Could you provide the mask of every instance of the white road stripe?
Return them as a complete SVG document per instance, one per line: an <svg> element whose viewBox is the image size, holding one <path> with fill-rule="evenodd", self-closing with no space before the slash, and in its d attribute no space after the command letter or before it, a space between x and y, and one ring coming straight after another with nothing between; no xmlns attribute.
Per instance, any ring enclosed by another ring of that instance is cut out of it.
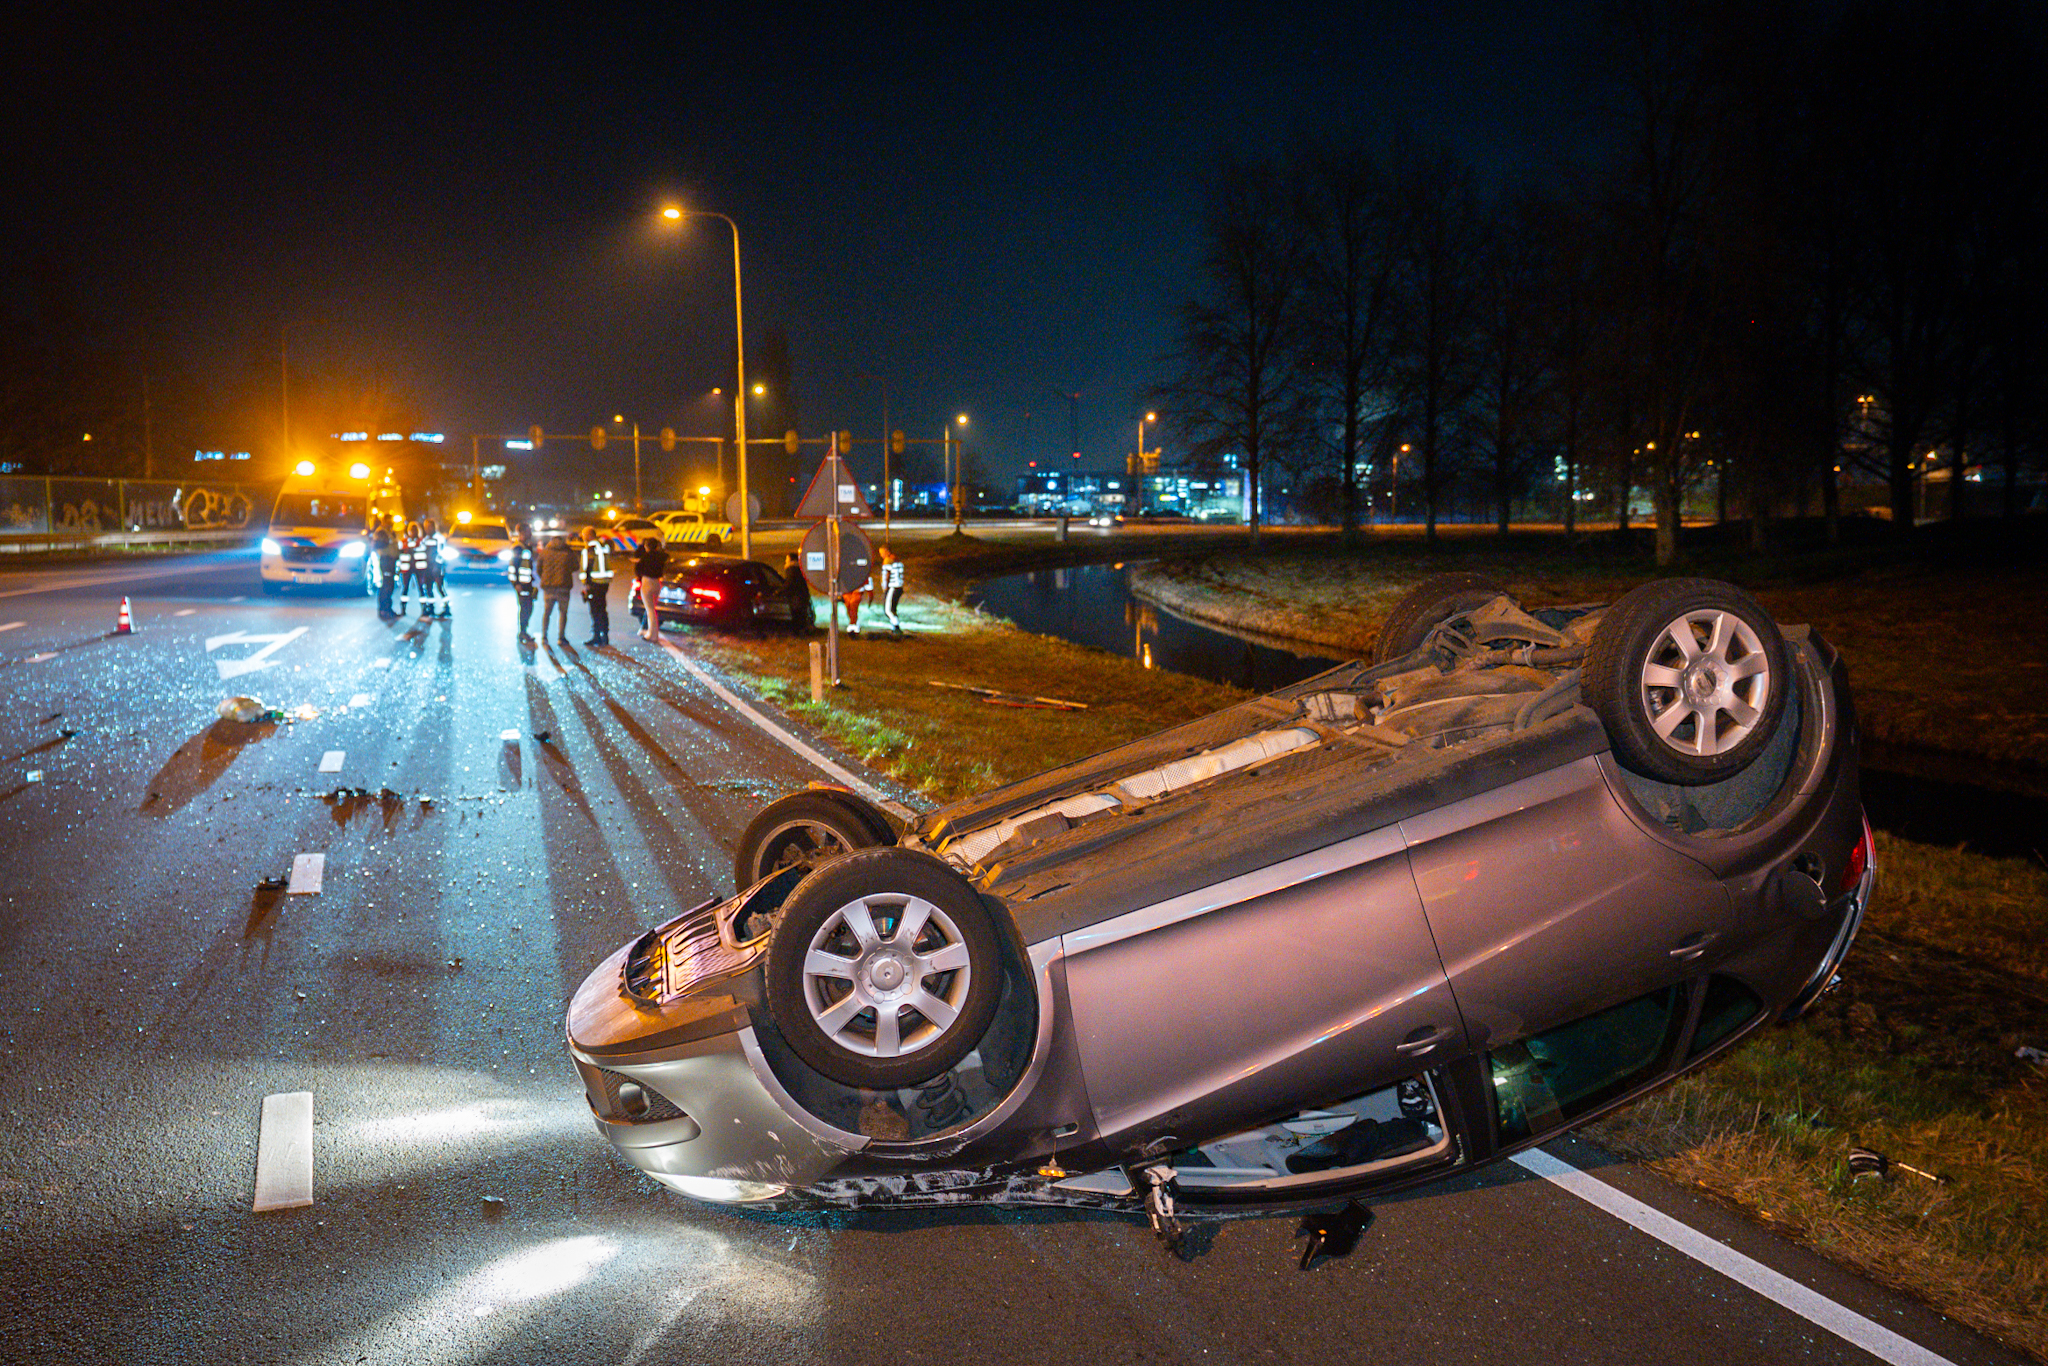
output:
<svg viewBox="0 0 2048 1366"><path fill-rule="evenodd" d="M83 576L76 575L50 579L30 587L0 588L0 598L94 588L110 584L124 583L196 573L216 572L225 567L220 561L208 563L161 568L132 572Z"/></svg>
<svg viewBox="0 0 2048 1366"><path fill-rule="evenodd" d="M54 652L44 652L28 657L25 662L30 663L44 662L53 659L57 657Z"/></svg>
<svg viewBox="0 0 2048 1366"><path fill-rule="evenodd" d="M357 693L352 696L349 704L350 708L361 708L369 706L371 702L371 696L367 693Z"/></svg>
<svg viewBox="0 0 2048 1366"><path fill-rule="evenodd" d="M321 892L324 879L324 854L317 853L295 855L287 893L293 895L317 894Z"/></svg>
<svg viewBox="0 0 2048 1366"><path fill-rule="evenodd" d="M725 687L669 640L663 638L658 642L695 678L766 733L844 785L865 796L901 819L912 820L917 814L826 757L752 707L737 695Z"/></svg>
<svg viewBox="0 0 2048 1366"><path fill-rule="evenodd" d="M278 1093L264 1098L260 1123L255 1192L252 1208L254 1212L305 1207L312 1205L312 1092Z"/></svg>
<svg viewBox="0 0 2048 1366"><path fill-rule="evenodd" d="M337 750L325 752L321 760L318 771L323 774L340 772L345 760L345 751Z"/></svg>
<svg viewBox="0 0 2048 1366"><path fill-rule="evenodd" d="M191 608L177 610L173 615L176 617L182 617L191 615L195 613L197 609Z"/></svg>
<svg viewBox="0 0 2048 1366"><path fill-rule="evenodd" d="M26 624L25 621L15 621L2 624L0 624L0 632L5 632L20 628Z"/></svg>
<svg viewBox="0 0 2048 1366"><path fill-rule="evenodd" d="M1538 1148L1513 1156L1512 1162L1621 1220L1893 1366L1955 1366L1946 1359L1636 1199Z"/></svg>

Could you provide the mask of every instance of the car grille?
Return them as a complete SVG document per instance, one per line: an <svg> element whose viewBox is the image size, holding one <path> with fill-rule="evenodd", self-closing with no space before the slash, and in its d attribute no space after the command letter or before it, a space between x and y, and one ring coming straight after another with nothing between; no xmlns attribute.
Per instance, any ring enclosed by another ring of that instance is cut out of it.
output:
<svg viewBox="0 0 2048 1366"><path fill-rule="evenodd" d="M280 555L283 560L294 563L335 563L339 555L339 545L323 546L301 541L287 541L280 545Z"/></svg>
<svg viewBox="0 0 2048 1366"><path fill-rule="evenodd" d="M734 947L721 933L713 910L721 903L709 900L666 925L641 937L629 953L623 971L623 986L628 995L650 1004L675 998L701 981L742 969L752 962L757 954Z"/></svg>

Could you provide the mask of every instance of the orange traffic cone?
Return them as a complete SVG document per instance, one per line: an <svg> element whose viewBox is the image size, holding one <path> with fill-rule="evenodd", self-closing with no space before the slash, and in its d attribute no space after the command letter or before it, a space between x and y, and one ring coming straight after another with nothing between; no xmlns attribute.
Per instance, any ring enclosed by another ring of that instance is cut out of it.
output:
<svg viewBox="0 0 2048 1366"><path fill-rule="evenodd" d="M124 596L121 603L118 619L114 634L128 634L133 633L133 624L129 598Z"/></svg>

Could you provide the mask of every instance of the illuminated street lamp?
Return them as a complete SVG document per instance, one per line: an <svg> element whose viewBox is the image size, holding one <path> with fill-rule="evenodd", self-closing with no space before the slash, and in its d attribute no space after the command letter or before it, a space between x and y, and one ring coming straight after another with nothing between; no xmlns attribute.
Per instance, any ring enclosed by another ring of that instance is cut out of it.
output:
<svg viewBox="0 0 2048 1366"><path fill-rule="evenodd" d="M1158 421L1156 412L1148 411L1138 422L1137 462L1131 473L1136 477L1142 477L1146 472L1145 428L1149 424L1154 424Z"/></svg>
<svg viewBox="0 0 2048 1366"><path fill-rule="evenodd" d="M726 223L732 232L736 338L735 428L737 447L737 472L741 553L743 558L751 558L751 512L749 501L746 424L744 399L747 389L744 373L744 333L740 243L737 225L729 216L712 211L686 210L672 205L662 209L662 218L676 223L689 216L717 218Z"/></svg>

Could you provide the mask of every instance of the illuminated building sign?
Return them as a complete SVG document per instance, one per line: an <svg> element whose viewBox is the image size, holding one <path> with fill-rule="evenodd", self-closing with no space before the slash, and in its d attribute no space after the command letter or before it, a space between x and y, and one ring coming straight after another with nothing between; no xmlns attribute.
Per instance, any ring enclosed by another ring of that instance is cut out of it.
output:
<svg viewBox="0 0 2048 1366"><path fill-rule="evenodd" d="M336 439L345 442L366 441L370 438L368 432L358 431L338 433Z"/></svg>
<svg viewBox="0 0 2048 1366"><path fill-rule="evenodd" d="M530 451L533 447L531 440L506 440L503 444L508 449Z"/></svg>
<svg viewBox="0 0 2048 1366"><path fill-rule="evenodd" d="M380 441L401 441L405 439L402 433L380 433L376 439Z"/></svg>
<svg viewBox="0 0 2048 1366"><path fill-rule="evenodd" d="M250 453L246 451L195 450L193 458L195 462L228 460L233 461L245 461L250 459Z"/></svg>
<svg viewBox="0 0 2048 1366"><path fill-rule="evenodd" d="M415 432L410 435L409 439L416 442L440 444L444 441L444 433Z"/></svg>

